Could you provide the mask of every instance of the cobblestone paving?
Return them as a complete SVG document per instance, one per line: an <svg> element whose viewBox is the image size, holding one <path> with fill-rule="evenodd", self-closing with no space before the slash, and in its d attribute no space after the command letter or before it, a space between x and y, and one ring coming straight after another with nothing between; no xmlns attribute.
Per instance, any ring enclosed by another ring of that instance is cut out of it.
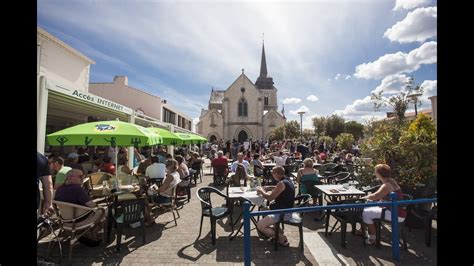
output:
<svg viewBox="0 0 474 266"><path fill-rule="evenodd" d="M156 219L157 224L146 228L146 245L141 244L141 230L126 228L122 237L122 249L120 254L115 253L115 238L106 246L101 246L93 248L79 244L74 247L72 263L78 265L197 265L243 265L243 234L238 235L233 241L228 240L231 231L227 218L217 222L216 246L211 246L210 227L210 222L208 218L204 218L201 236L197 239L201 214L201 207L196 195L197 188L212 184L208 159L204 169L203 182L192 188L192 199L179 210L180 218L177 219L178 226L174 226L173 215L169 212L159 215ZM348 244L346 250L340 247L340 232L335 232L329 237L324 237L324 222L317 222L312 219L318 215L313 213L307 213L304 220L304 233L307 233L306 239L315 237L318 241L305 241L305 248L303 253L298 250L299 236L297 227L291 226L285 226L285 234L289 237L290 247L274 250L271 242L259 239L255 230L251 230L252 252L252 263L256 265L323 265L334 265L334 258L340 257L337 264L343 264L347 263L351 265L372 264L392 264L389 232L383 232L383 245L380 250L372 246L363 246L361 238L353 236L349 233L347 237ZM437 263L436 258L436 234L434 234L432 247L426 248L423 241L423 230L414 230L408 234L409 252L401 251L402 264L432 265ZM47 243L39 243L38 248L38 254L46 254ZM62 264L67 262L68 244L63 244L63 253ZM318 248L324 241L328 244L325 248ZM220 198L216 198L215 204L224 203ZM58 257L53 255L52 260L58 262ZM54 249L52 254L59 254L58 249ZM241 211L237 207L234 217ZM219 188L224 192L224 188Z"/></svg>

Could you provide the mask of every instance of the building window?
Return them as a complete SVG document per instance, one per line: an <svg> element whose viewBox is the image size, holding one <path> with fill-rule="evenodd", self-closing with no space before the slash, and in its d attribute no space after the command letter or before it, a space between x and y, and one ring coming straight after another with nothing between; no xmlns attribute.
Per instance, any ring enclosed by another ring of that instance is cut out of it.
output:
<svg viewBox="0 0 474 266"><path fill-rule="evenodd" d="M188 121L188 130L191 130L191 121Z"/></svg>
<svg viewBox="0 0 474 266"><path fill-rule="evenodd" d="M178 127L183 127L181 122L182 122L181 116L178 115Z"/></svg>
<svg viewBox="0 0 474 266"><path fill-rule="evenodd" d="M238 106L238 116L246 116L248 115L247 108L247 101L243 98L239 101Z"/></svg>
<svg viewBox="0 0 474 266"><path fill-rule="evenodd" d="M165 108L163 108L163 121L169 123L174 124L176 123L175 116L176 114Z"/></svg>
<svg viewBox="0 0 474 266"><path fill-rule="evenodd" d="M270 95L266 94L264 96L264 104L265 106L269 105L269 96Z"/></svg>

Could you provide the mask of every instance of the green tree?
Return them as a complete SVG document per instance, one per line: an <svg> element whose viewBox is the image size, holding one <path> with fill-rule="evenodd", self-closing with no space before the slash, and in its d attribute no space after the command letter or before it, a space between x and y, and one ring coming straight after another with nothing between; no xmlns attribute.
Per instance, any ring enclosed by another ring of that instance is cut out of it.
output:
<svg viewBox="0 0 474 266"><path fill-rule="evenodd" d="M345 127L344 132L347 133L352 134L352 135L356 141L357 140L362 137L363 137L364 133L363 131L365 126L355 121L350 121L345 123Z"/></svg>
<svg viewBox="0 0 474 266"><path fill-rule="evenodd" d="M333 138L332 138L329 136L324 135L320 137L319 140L319 144L320 142L324 142L326 143L326 147L328 147L334 142Z"/></svg>
<svg viewBox="0 0 474 266"><path fill-rule="evenodd" d="M420 114L401 135L399 144L400 148L402 161L399 167L401 172L400 181L403 185L413 186L417 184L424 184L432 188L436 185L437 167L437 137L435 125L427 115Z"/></svg>
<svg viewBox="0 0 474 266"><path fill-rule="evenodd" d="M335 140L338 144L338 147L341 149L345 149L348 151L350 151L354 142L354 138L352 134L346 133L340 133L335 139Z"/></svg>
<svg viewBox="0 0 474 266"><path fill-rule="evenodd" d="M271 132L270 138L273 140L283 140L283 131L285 128L285 137L286 139L290 139L299 138L301 133L300 132L300 125L297 121L293 120L292 121L286 122L285 125L280 126L273 129Z"/></svg>
<svg viewBox="0 0 474 266"><path fill-rule="evenodd" d="M335 114L334 114L327 118L326 129L326 135L331 136L329 137L334 138L336 137L340 134L344 132L344 126L345 122L344 118Z"/></svg>
<svg viewBox="0 0 474 266"><path fill-rule="evenodd" d="M326 134L326 124L327 118L325 117L314 117L312 120L312 122L315 132L316 137L318 142L320 141L319 138L321 136Z"/></svg>

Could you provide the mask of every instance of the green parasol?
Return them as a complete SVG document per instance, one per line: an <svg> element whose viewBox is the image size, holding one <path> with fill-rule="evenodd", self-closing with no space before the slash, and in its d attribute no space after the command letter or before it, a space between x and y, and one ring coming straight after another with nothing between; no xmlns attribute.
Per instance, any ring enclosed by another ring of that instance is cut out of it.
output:
<svg viewBox="0 0 474 266"><path fill-rule="evenodd" d="M144 127L126 122L118 121L97 121L78 125L47 135L48 143L53 146L57 146L66 145L70 146L74 145L95 146L126 146L124 147L132 146L137 147L150 146L162 143L163 141L162 137L156 133Z"/></svg>
<svg viewBox="0 0 474 266"><path fill-rule="evenodd" d="M183 142L180 137L168 130L161 128L149 127L148 129L160 135L163 139L163 140L162 144L167 145L173 145L180 144Z"/></svg>
<svg viewBox="0 0 474 266"><path fill-rule="evenodd" d="M118 121L101 121L82 124L67 128L51 134L47 135L48 143L53 146L84 146L110 146L114 147L121 146L127 147L132 146L137 147L150 146L160 144L163 142L163 138L156 133L142 126L116 120ZM118 149L115 149L115 160L118 166L117 156ZM116 179L119 171L116 168Z"/></svg>
<svg viewBox="0 0 474 266"><path fill-rule="evenodd" d="M198 144L207 142L207 139L204 138L198 135L190 133L174 133L184 142L181 144Z"/></svg>

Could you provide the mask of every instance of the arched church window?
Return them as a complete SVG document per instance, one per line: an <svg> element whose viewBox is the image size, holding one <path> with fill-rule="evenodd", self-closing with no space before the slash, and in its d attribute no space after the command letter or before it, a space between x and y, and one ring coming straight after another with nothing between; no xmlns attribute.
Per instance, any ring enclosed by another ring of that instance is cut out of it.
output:
<svg viewBox="0 0 474 266"><path fill-rule="evenodd" d="M269 105L269 96L270 95L266 94L264 96L264 104L265 106Z"/></svg>
<svg viewBox="0 0 474 266"><path fill-rule="evenodd" d="M240 99L240 100L238 104L238 116L246 116L248 115L247 108L248 110L248 105L246 100L244 98Z"/></svg>

